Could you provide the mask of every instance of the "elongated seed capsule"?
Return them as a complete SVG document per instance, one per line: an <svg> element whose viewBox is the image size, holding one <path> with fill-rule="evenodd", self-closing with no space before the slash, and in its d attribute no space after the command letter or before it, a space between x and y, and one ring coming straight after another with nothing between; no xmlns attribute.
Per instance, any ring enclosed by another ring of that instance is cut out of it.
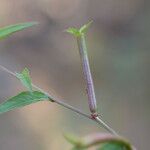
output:
<svg viewBox="0 0 150 150"><path fill-rule="evenodd" d="M86 82L86 86L88 87L86 87L88 98L88 102L90 110L93 115L96 115L97 107L95 93L94 88L93 81L90 69L89 61L88 57L86 44L85 41L85 35L83 34L80 35L82 36L78 36L77 39L78 46L81 60L82 62L83 71L85 80Z"/></svg>

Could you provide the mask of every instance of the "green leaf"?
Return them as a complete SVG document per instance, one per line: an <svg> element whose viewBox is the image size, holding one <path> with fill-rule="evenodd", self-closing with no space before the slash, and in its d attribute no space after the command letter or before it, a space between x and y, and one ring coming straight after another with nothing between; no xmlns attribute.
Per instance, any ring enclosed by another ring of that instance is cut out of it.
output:
<svg viewBox="0 0 150 150"><path fill-rule="evenodd" d="M4 38L12 34L13 33L18 32L16 31L20 31L24 29L32 26L37 24L37 22L31 22L27 23L22 23L8 26L1 28L0 29L0 39Z"/></svg>
<svg viewBox="0 0 150 150"><path fill-rule="evenodd" d="M82 26L79 30L80 33L82 34L86 33L88 29L92 23L94 21L90 21L90 22Z"/></svg>
<svg viewBox="0 0 150 150"><path fill-rule="evenodd" d="M72 34L77 37L81 35L79 30L75 28L69 28L65 31L67 32L71 34Z"/></svg>
<svg viewBox="0 0 150 150"><path fill-rule="evenodd" d="M15 96L0 104L0 114L5 113L3 112L7 112L16 108L22 107L27 105L41 101L45 99L49 99L47 98L49 97L41 92L37 91L31 92L33 93L26 91L25 92L21 92L21 93Z"/></svg>
<svg viewBox="0 0 150 150"><path fill-rule="evenodd" d="M20 80L25 87L31 92L32 92L32 84L31 79L29 74L29 70L26 68L20 73L16 73L17 78L20 79Z"/></svg>
<svg viewBox="0 0 150 150"><path fill-rule="evenodd" d="M120 143L111 142L109 143L104 144L99 148L96 150L130 150L124 146L124 145Z"/></svg>

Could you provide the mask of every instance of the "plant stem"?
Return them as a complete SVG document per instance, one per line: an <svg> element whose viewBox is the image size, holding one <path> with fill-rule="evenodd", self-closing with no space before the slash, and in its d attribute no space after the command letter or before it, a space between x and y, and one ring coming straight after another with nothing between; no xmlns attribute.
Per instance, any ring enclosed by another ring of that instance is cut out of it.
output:
<svg viewBox="0 0 150 150"><path fill-rule="evenodd" d="M92 118L91 115L88 115L80 111L79 109L75 108L72 106L63 102L65 100L60 100L57 98L44 91L40 88L33 84L32 85L33 87L39 90L47 95L48 95L49 98L53 100L53 102L54 102L60 105L73 111L87 118L91 119L99 124L103 127L109 132L115 135L119 135L110 127L102 120L97 116L96 118Z"/></svg>
<svg viewBox="0 0 150 150"><path fill-rule="evenodd" d="M97 108L96 99L94 87L93 81L90 69L89 61L88 57L86 44L85 42L85 38L84 34L81 34L81 36L78 36L77 39L78 46L81 60L82 64L82 65L84 76L86 83L86 89L88 98L88 102L90 110L92 114L92 115L96 115L97 113Z"/></svg>
<svg viewBox="0 0 150 150"><path fill-rule="evenodd" d="M64 102L64 100L61 100L53 96L46 92L42 89L34 84L32 84L33 87L42 92L49 97L49 100L58 104L59 105L60 105L68 109L81 115L87 118L92 120L97 123L101 125L109 132L115 135L117 135L115 131L106 125L106 123L97 117L95 118L91 117L91 115L89 115L72 106ZM17 78L18 79L15 73L14 73L8 69L3 66L0 65L0 68L11 75Z"/></svg>
<svg viewBox="0 0 150 150"><path fill-rule="evenodd" d="M119 136L117 132L115 131L109 126L101 119L99 117L95 117L95 121L105 128L105 129L114 135Z"/></svg>

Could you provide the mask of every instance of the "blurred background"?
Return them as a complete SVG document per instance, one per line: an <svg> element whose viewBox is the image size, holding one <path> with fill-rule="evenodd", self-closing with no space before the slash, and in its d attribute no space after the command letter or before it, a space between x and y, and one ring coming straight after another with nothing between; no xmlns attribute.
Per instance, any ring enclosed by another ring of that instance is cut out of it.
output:
<svg viewBox="0 0 150 150"><path fill-rule="evenodd" d="M87 41L90 63L93 76L98 104L99 112L108 124L122 135L128 138L140 150L149 149L149 142L150 112L149 105L150 107L150 83L149 79L150 75L150 49L150 0L126 0L124 1L116 0L26 0L0 0L0 19L1 17L0 27L21 22L38 21L39 25L17 33L5 40L0 41L0 64L8 68L13 71L21 71L25 66L30 69L33 82L42 88L72 105L81 109L85 112L89 113L86 94L85 87L76 40L70 35L62 31L69 27L78 27L92 20L94 21L87 35ZM71 145L63 138L63 133L72 133L78 136L84 136L93 133L106 131L95 123L56 104L45 102L41 102L29 106L6 113L0 116L0 150L24 150L28 149L37 150L51 150L70 149ZM1 70L0 71L0 102L5 101L8 97L13 96L24 89L18 80Z"/></svg>

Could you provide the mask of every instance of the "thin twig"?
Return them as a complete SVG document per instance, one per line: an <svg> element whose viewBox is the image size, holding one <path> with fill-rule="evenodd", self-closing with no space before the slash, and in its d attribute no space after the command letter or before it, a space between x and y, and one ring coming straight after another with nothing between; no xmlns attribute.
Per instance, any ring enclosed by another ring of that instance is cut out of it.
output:
<svg viewBox="0 0 150 150"><path fill-rule="evenodd" d="M49 97L50 101L54 102L68 109L81 115L89 119L94 121L95 122L99 124L103 127L109 132L115 135L117 135L115 131L109 127L108 126L106 123L99 118L94 119L90 116L92 115L89 115L72 106L64 102L64 100L61 100L53 96L46 92L42 89L34 84L32 84L33 87L38 90L42 92ZM3 66L1 65L0 64L0 68L11 75L17 78L16 74L11 71Z"/></svg>
<svg viewBox="0 0 150 150"><path fill-rule="evenodd" d="M113 134L117 136L119 136L117 132L115 131L109 126L100 118L99 117L95 117L95 121L101 125L108 131Z"/></svg>

